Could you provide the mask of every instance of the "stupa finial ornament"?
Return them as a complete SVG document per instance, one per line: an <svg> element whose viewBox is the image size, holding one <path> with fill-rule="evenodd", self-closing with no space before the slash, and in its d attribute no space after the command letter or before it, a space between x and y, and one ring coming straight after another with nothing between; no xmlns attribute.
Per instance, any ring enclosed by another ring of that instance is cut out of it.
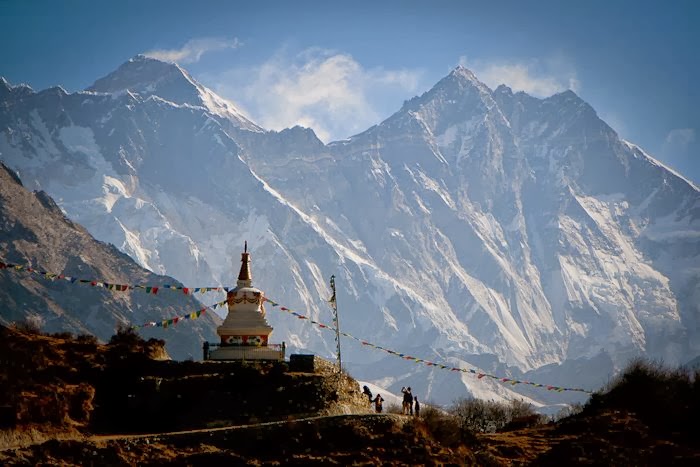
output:
<svg viewBox="0 0 700 467"><path fill-rule="evenodd" d="M250 253L247 252L247 241L245 241L244 246L244 251L242 254L241 262L241 266L239 274L237 283L238 287L251 287L252 283L252 276L250 268Z"/></svg>

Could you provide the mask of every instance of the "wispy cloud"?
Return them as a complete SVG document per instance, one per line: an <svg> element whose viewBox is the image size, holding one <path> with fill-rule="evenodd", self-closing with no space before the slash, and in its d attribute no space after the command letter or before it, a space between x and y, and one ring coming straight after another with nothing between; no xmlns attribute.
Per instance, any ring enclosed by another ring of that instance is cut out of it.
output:
<svg viewBox="0 0 700 467"><path fill-rule="evenodd" d="M144 55L161 60L184 64L193 63L199 61L202 55L208 52L219 50L238 48L241 44L237 38L230 39L216 38L196 38L188 41L182 48L176 49L156 49L145 52Z"/></svg>
<svg viewBox="0 0 700 467"><path fill-rule="evenodd" d="M696 139L696 133L695 129L689 128L672 129L667 135L665 140L665 144L672 148L681 152L685 152L688 148Z"/></svg>
<svg viewBox="0 0 700 467"><path fill-rule="evenodd" d="M515 91L522 91L537 97L547 97L559 92L570 89L576 92L580 89L580 84L573 66L565 59L561 57L550 58L545 60L536 59L525 61L486 61L480 60L468 61L466 57L460 57L459 64L471 69L480 80L492 88L496 87L501 84L505 84Z"/></svg>
<svg viewBox="0 0 700 467"><path fill-rule="evenodd" d="M693 128L677 128L669 131L664 141L659 154L663 161L670 165L697 184L700 180L700 159L698 156L700 147L697 136L697 130Z"/></svg>
<svg viewBox="0 0 700 467"><path fill-rule="evenodd" d="M345 138L364 130L385 117L387 97L393 97L392 111L397 110L402 100L413 95L416 91L421 73L415 70L389 70L381 68L366 69L349 55L319 48L311 48L289 57L283 49L257 68L243 70L239 69L231 70L221 75L208 77L208 81L218 93L237 102L256 122L269 129L279 130L296 125L312 128L324 142Z"/></svg>

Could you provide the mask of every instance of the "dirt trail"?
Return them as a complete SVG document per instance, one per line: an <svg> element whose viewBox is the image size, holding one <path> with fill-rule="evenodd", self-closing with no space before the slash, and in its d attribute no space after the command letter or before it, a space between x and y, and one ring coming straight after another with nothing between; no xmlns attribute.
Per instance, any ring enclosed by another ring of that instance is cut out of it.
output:
<svg viewBox="0 0 700 467"><path fill-rule="evenodd" d="M143 434L128 434L100 435L90 436L84 439L87 441L94 442L114 441L147 438L159 438L174 436L231 431L236 430L288 424L300 423L326 419L350 420L353 419L365 421L372 418L380 417L393 419L396 423L404 423L409 417L393 414L343 414L339 415L326 415L298 418L293 418L282 420L240 425L234 425L222 427L197 429L181 431Z"/></svg>
<svg viewBox="0 0 700 467"><path fill-rule="evenodd" d="M38 436L32 441L19 442L12 445L0 445L0 451L4 451L30 447L40 445L47 441L54 439L62 441L74 441L98 443L103 443L111 441L116 441L140 439L158 439L196 434L201 434L230 431L288 424L301 423L327 419L350 420L354 419L364 421L375 418L388 418L399 424L405 423L409 417L393 414L362 413L364 414L353 414L323 415L299 418L291 418L283 420L210 428L204 428L180 431L133 434L83 435L75 433L52 436L46 435Z"/></svg>

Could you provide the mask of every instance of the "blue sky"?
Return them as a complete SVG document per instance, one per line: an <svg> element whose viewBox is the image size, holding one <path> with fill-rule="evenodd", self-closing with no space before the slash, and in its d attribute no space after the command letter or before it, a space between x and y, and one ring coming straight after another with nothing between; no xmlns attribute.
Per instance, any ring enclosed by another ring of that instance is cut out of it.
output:
<svg viewBox="0 0 700 467"><path fill-rule="evenodd" d="M469 68L492 89L502 82L542 98L571 87L625 138L637 144L696 183L700 183L700 51L700 33L693 29L700 21L700 1L678 0L670 2L628 1L398 1L370 2L296 1L122 1L107 2L70 0L59 2L0 0L0 74L14 84L27 83L37 90L59 84L70 91L83 89L138 53L173 59L189 70L196 79L238 105L252 119L266 128L279 129L296 124L312 127L325 142L345 138L385 119L408 99L429 89L459 63Z"/></svg>

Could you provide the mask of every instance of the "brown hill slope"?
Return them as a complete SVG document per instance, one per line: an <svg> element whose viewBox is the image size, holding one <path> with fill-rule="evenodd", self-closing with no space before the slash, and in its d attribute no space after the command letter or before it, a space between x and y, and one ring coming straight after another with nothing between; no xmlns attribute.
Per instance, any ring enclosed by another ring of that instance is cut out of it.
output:
<svg viewBox="0 0 700 467"><path fill-rule="evenodd" d="M322 460L352 464L457 462L460 458L454 451L442 447L426 432L406 423L407 418L394 415L380 416L371 413L356 381L346 375L339 378L327 365L319 365L314 373L290 372L286 363L251 365L229 362L175 362L152 359L162 348L162 342L152 340L147 342L130 332L119 333L105 346L84 337L47 336L12 328L0 328L0 397L6 404L3 411L4 439L22 440L21 434L31 429L55 440L42 443L25 442L0 446L0 464L127 465L169 463L184 465L209 465L213 463L316 463ZM174 430L186 430L179 434L163 434ZM237 425L226 429L215 427ZM151 435L127 434L145 432Z"/></svg>
<svg viewBox="0 0 700 467"><path fill-rule="evenodd" d="M632 366L606 389L596 394L580 413L558 421L519 429L514 421L501 433L473 433L465 429L458 418L425 406L420 419L392 414L370 414L356 381L344 374L341 380L323 364L313 374L290 371L287 363L254 365L214 362L179 362L156 360L162 352L162 341L145 341L129 331L120 333L103 346L86 337L48 336L11 328L0 328L0 400L4 401L0 416L0 439L23 440L21 434L33 429L51 441L0 445L0 463L8 465L241 465L507 465L698 465L700 454L696 421L700 415L699 375L668 370L642 363Z"/></svg>
<svg viewBox="0 0 700 467"><path fill-rule="evenodd" d="M94 279L117 284L145 284L149 285L178 284L174 279L154 274L142 268L112 245L97 241L83 228L67 219L52 199L43 192L28 192L12 171L0 162L0 262L28 265L38 270L86 279ZM173 317L202 308L201 304L191 296L167 291L154 295L138 291L116 292L99 287L71 283L64 280L49 280L37 274L6 269L0 271L0 324L33 319L41 323L43 329L52 332L64 331L93 334L104 340L110 337L118 324L138 324ZM150 329L143 331L148 337L167 338L169 353L175 358L200 357L202 340L214 338L214 317L206 317L168 331Z"/></svg>

